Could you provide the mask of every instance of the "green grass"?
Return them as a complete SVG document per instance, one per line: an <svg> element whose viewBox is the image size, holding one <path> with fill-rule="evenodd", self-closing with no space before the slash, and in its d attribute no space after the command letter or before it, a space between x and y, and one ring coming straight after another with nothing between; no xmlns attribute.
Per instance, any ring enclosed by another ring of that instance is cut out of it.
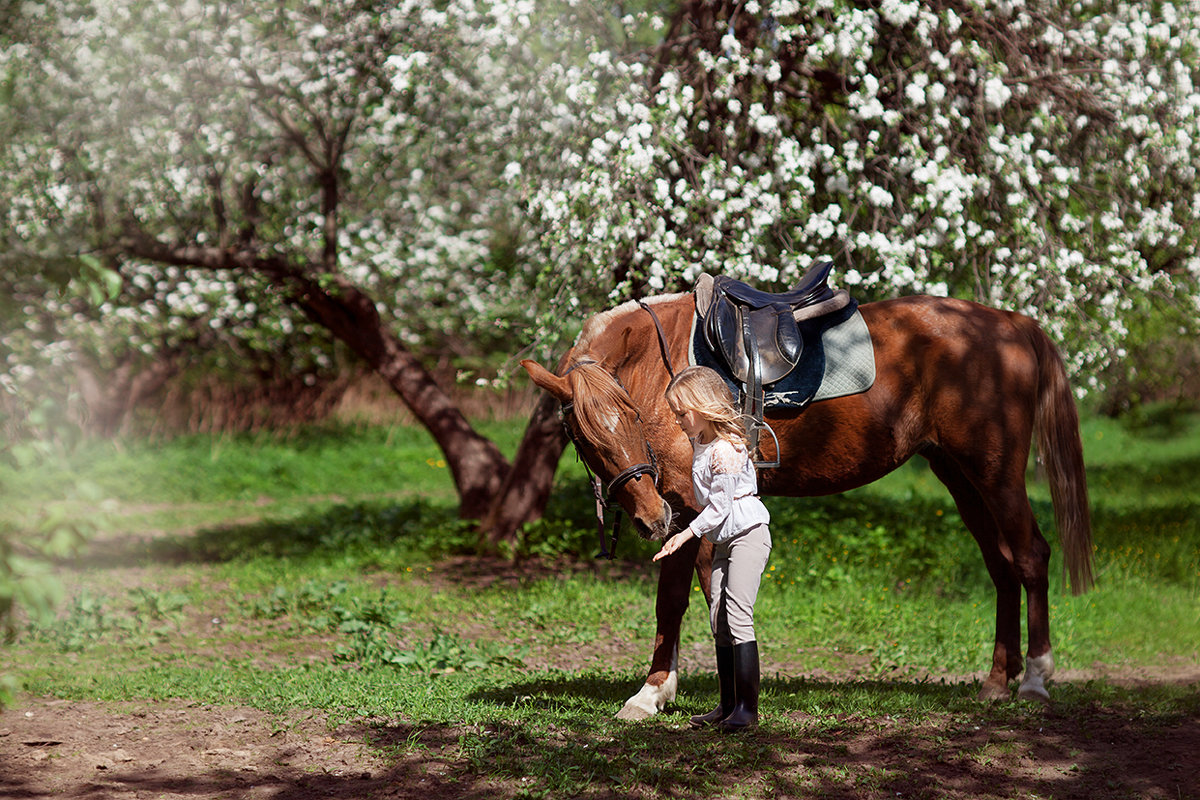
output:
<svg viewBox="0 0 1200 800"><path fill-rule="evenodd" d="M6 669L32 694L102 701L184 700L199 703L252 705L284 716L314 708L398 757L454 746L456 774L506 782L508 796L589 796L721 794L727 769L771 775L742 796L831 791L846 783L880 794L898 779L886 769L847 771L838 737L868 730L941 753L957 735L982 725L1033 731L1046 720L1024 703L982 707L974 699L977 681L990 661L994 598L981 559L942 486L917 463L876 484L838 497L771 501L775 545L757 612L765 669L763 705L771 720L770 743L750 736L732 748L686 730L685 717L714 701L706 612L698 590L685 618L679 701L647 726L620 725L611 716L642 681L654 632L654 548L626 532L620 562L594 563L591 494L570 450L565 456L547 518L523 533L524 568L472 560L474 533L456 517L450 479L426 433L410 429L318 428L285 435L92 444L52 470L17 472L0 467L6 524L21 525L52 508L65 515L91 513L83 502L57 503L65 485L89 481L107 500L109 519L86 568L66 572L68 597L55 620L23 629L5 652ZM1129 430L1109 420L1087 420L1084 435L1091 485L1099 586L1078 598L1052 583L1052 632L1060 670L1095 670L1194 665L1200 660L1200 514L1200 418L1187 417L1170 430ZM1159 728L1200 713L1196 688L1168 683L1137 688L1101 680L1066 680L1053 687L1058 718L1102 712ZM1045 486L1032 486L1034 508L1053 544L1052 515ZM511 454L521 427L497 424L489 432ZM972 757L986 761L1005 756L982 742ZM790 744L808 756L795 763L782 751ZM830 748L815 754L805 743L816 739Z"/></svg>
<svg viewBox="0 0 1200 800"><path fill-rule="evenodd" d="M140 543L132 555L156 561L212 565L221 580L246 584L242 591L260 592L303 575L401 571L474 550L475 537L470 525L457 519L449 477L430 438L420 430L338 427L303 429L284 436L187 437L167 442L94 443L72 461L40 473L0 471L0 483L12 501L0 513L16 523L45 512L66 483L84 480L98 487L122 532L178 531ZM918 460L868 487L835 497L794 500L771 498L775 547L764 582L761 615L768 638L800 648L868 653L878 667L909 664L919 670L975 671L989 647L993 592L975 545L963 529L946 491ZM1166 427L1131 430L1111 420L1088 420L1084 425L1099 580L1097 589L1078 598L1065 593L1057 582L1051 587L1057 652L1078 662L1196 657L1187 624L1195 621L1200 578L1200 526L1196 497L1200 496L1200 422L1187 416ZM585 558L595 547L589 490L569 450L546 518L524 532L519 548L529 556ZM644 562L654 548L626 531L621 551L651 583L652 571ZM1035 510L1053 544L1053 520L1045 485L1030 484ZM520 435L519 426L494 423L488 433L511 453ZM592 601L569 593L571 609ZM81 503L59 513L88 513Z"/></svg>
<svg viewBox="0 0 1200 800"><path fill-rule="evenodd" d="M38 470L12 471L0 466L0 483L6 494L33 508L62 505L63 487L85 481L120 508L124 524L151 527L215 522L278 507L288 511L321 502L416 493L447 505L455 501L454 489L442 455L428 433L410 428L330 425L301 428L281 434L265 433L215 436L193 435L168 440L103 441L86 443L68 460L51 463ZM513 428L491 423L484 434L513 437ZM82 513L80 505L66 505L66 513Z"/></svg>

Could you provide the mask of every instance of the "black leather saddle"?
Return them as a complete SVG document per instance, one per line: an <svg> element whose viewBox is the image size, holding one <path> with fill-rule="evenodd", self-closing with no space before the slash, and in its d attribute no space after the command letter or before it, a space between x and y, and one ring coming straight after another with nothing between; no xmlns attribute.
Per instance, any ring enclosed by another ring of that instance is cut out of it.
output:
<svg viewBox="0 0 1200 800"><path fill-rule="evenodd" d="M763 429L774 435L763 419L764 387L782 379L795 368L803 353L804 343L795 315L798 310L832 299L835 293L827 284L833 264L827 261L815 264L790 291L769 294L728 276L718 276L713 279L712 298L701 324L708 345L743 388L743 412L747 418L747 432L752 455L757 449L759 431ZM778 454L774 461L756 460L756 467L775 467L779 465Z"/></svg>
<svg viewBox="0 0 1200 800"><path fill-rule="evenodd" d="M830 299L834 293L826 283L833 266L832 262L821 262L810 269L793 289L782 293L767 293L728 276L716 276L713 281L712 300L703 323L706 340L738 381L747 385L774 383L788 374L798 362L803 350L803 341L793 314L796 310Z"/></svg>

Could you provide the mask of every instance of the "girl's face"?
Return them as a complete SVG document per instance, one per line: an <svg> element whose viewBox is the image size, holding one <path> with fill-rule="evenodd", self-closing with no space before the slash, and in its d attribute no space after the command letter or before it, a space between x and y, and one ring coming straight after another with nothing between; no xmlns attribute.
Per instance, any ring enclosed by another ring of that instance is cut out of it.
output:
<svg viewBox="0 0 1200 800"><path fill-rule="evenodd" d="M681 407L672 399L667 402L675 415L677 423L686 435L691 439L698 439L705 444L713 438L715 430L710 420L705 419L694 409Z"/></svg>

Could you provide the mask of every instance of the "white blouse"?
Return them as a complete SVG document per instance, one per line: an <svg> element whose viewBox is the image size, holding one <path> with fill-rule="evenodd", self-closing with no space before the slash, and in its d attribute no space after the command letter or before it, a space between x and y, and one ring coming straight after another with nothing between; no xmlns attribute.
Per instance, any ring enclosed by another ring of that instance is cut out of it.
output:
<svg viewBox="0 0 1200 800"><path fill-rule="evenodd" d="M757 478L755 468L744 447L737 446L725 439L717 438L707 444L693 439L694 449L692 471L694 496L702 511L688 527L698 537L704 536L714 543L726 542L757 525L769 523L770 514L757 495Z"/></svg>

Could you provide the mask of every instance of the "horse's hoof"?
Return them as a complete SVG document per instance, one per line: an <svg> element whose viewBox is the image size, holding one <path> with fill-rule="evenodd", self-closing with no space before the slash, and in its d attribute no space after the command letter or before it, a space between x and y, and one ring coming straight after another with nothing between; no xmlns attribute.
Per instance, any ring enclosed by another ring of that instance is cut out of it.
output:
<svg viewBox="0 0 1200 800"><path fill-rule="evenodd" d="M1055 666L1052 653L1048 651L1039 657L1032 657L1028 659L1025 677L1018 689L1018 699L1034 701L1049 705L1050 699L1049 694L1045 686L1046 682L1053 674L1055 670Z"/></svg>
<svg viewBox="0 0 1200 800"><path fill-rule="evenodd" d="M654 713L642 707L627 702L626 705L620 710L616 716L617 719L632 721L639 721L647 719L654 715Z"/></svg>
<svg viewBox="0 0 1200 800"><path fill-rule="evenodd" d="M985 682L977 695L977 700L984 702L998 702L1010 700L1010 693L1007 685L999 685Z"/></svg>
<svg viewBox="0 0 1200 800"><path fill-rule="evenodd" d="M1034 701L1047 705L1050 705L1050 697L1048 691L1040 683L1027 683L1023 684L1019 687L1017 695L1019 700Z"/></svg>
<svg viewBox="0 0 1200 800"><path fill-rule="evenodd" d="M668 703L676 697L677 675L673 665L670 671L662 681L652 683L648 680L635 695L627 699L623 707L617 715L618 719L638 721L647 719L655 715Z"/></svg>

